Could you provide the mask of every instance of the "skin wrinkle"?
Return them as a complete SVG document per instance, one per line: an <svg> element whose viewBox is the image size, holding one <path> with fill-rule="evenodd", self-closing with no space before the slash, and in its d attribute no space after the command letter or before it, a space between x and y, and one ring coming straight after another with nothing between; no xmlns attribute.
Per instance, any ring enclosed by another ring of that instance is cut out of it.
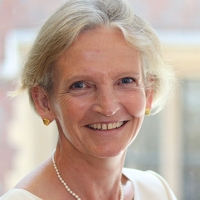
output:
<svg viewBox="0 0 200 200"><path fill-rule="evenodd" d="M122 106L119 99L121 98L120 96L124 93L130 93L129 98L133 98L132 96L133 90L135 94L136 93L140 92L144 93L144 88L141 83L141 68L139 71L140 75L138 75L138 71L133 69L129 72L122 73L114 75L113 72L115 72L115 65L109 65L112 67L108 67L108 58L100 55L105 51L101 51L106 47L101 45L102 41L97 43L99 46L95 49L91 51L85 51L82 55L82 49L80 49L81 45L77 45L73 44L60 58L56 66L65 70L61 72L55 71L55 77L59 77L59 74L62 73L62 77L67 77L60 80L59 78L59 85L55 78L55 92L54 96L58 95L57 96L60 102L58 107L64 107L70 102L74 99L73 107L75 108L77 101L75 99L79 98L79 103L82 98L81 102L90 101L95 102L92 108L93 112L100 112L99 114L95 114L88 110L87 118L88 118L86 122L79 122L78 127L80 128L86 125L93 123L97 123L99 121L103 121L100 116L101 112L112 113L108 110L115 108L115 112L121 109L124 113L127 112ZM63 117L58 119L58 123L61 123L62 131L67 137L71 141L76 141L76 131L70 125L68 128L68 132L65 128L67 123ZM79 80L80 76L82 81L85 79L91 83L92 82L91 88L87 88L82 91L73 91L69 88L75 81ZM122 85L118 85L118 79L124 76L128 78L132 74L137 79L136 86L132 87ZM74 68L77 64L73 61L77 62L77 52L79 57L78 64L80 59L82 65L85 61L87 63L86 68L84 68L83 73L78 73ZM118 59L117 65L122 66L124 65L123 58L124 54L119 56L114 56L113 59ZM100 62L101 66L105 66L106 71L103 70L99 71L98 67L92 67L98 63L99 55L101 59ZM83 137L79 141L83 147L89 145L87 138ZM69 63L68 66L73 66L69 70L60 63ZM106 48L107 54L111 54L110 49L113 49L113 47L108 47L109 49ZM54 102L55 110L59 110L57 105L57 101ZM62 110L60 110L58 115L62 116ZM127 51L125 47L122 47L122 51ZM138 65L141 66L140 59L138 59ZM98 73L98 78L95 78L94 74ZM67 112L71 112L71 108L67 108ZM139 126L134 123L132 129L135 130L134 126ZM81 110L80 104L77 104L77 105ZM129 119L134 118L134 116L130 116ZM136 54L139 54L138 51L135 51ZM133 58L127 57L128 60ZM66 135L67 132L71 133ZM92 42L90 45L93 46ZM98 117L100 119L97 121ZM101 139L97 137L98 140ZM70 51L70 54L67 53Z"/></svg>
<svg viewBox="0 0 200 200"><path fill-rule="evenodd" d="M83 180L89 184L90 189L98 192L97 188L101 188L100 194L104 195L105 188L103 183L107 177L105 173L102 177L97 176L103 167L106 172L112 173L114 179L110 178L107 183L114 188L118 185L123 164L127 148L136 137L140 129L144 116L144 111L148 101L144 87L142 76L141 64L139 52L125 43L122 35L112 29L107 30L103 29L94 30L79 36L74 44L61 55L54 68L54 88L52 97L50 100L51 109L55 117L59 132L59 140L56 152L61 152L55 155L56 162L63 176L71 188L80 188ZM128 121L125 125L117 129L105 131L91 129L86 126L93 123L101 123L118 122L120 121ZM78 81L83 81L84 88L75 88L71 86ZM82 166L87 172L92 166L93 170L92 173L85 176L79 166ZM129 77L126 84L122 83L125 77ZM105 35L108 37L101 41L97 40ZM113 170L112 165L119 166ZM75 174L70 166L76 169ZM69 180L79 180L78 182L72 182ZM115 113L108 117L107 114ZM90 194L86 191L82 191L83 193ZM92 53L89 57L87 52ZM96 198L85 198L88 199L98 199ZM80 175L83 179L79 179ZM89 41L92 42L88 45Z"/></svg>
<svg viewBox="0 0 200 200"><path fill-rule="evenodd" d="M74 43L63 53L55 64L53 71L54 88L52 92L51 98L47 98L50 110L38 110L42 118L55 119L59 133L59 137L56 149L55 160L64 180L69 184L70 188L79 188L79 195L85 199L97 199L101 196L107 199L116 199L118 189L121 178L123 164L128 146L133 142L139 131L144 117L145 108L151 106L151 101L144 87L142 73L142 66L139 52L134 48L127 45L122 34L115 29L102 27L80 35ZM103 124L116 123L119 122L127 122L117 129L105 130L95 130L88 127L89 124L98 123ZM41 98L45 92L37 86L35 91L38 91ZM93 194L87 191L88 188L93 189ZM84 171L91 171L86 175ZM82 187L86 183L88 187Z"/></svg>
<svg viewBox="0 0 200 200"><path fill-rule="evenodd" d="M25 63L22 75L22 80L18 92L28 89L31 102L42 119L55 120L59 132L57 145L54 158L55 162L49 159L37 169L21 182L27 186L20 187L43 199L55 200L74 199L59 180L53 165L56 163L63 179L69 185L70 189L79 195L81 199L110 200L120 199L120 183L122 183L126 200L136 198L134 186L127 186L130 181L122 171L128 146L133 142L139 131L144 118L145 108L151 109L153 114L161 110L169 93L169 89L172 85L173 75L161 54L160 42L151 26L135 14L125 1L118 0L106 1L102 0L93 2L86 0L86 4L81 0L69 0L47 20L40 30L35 40ZM113 123L122 124L120 128L109 130L96 130L87 126L92 123L106 124ZM30 94L33 87L36 93ZM80 13L80 9L85 12Z"/></svg>

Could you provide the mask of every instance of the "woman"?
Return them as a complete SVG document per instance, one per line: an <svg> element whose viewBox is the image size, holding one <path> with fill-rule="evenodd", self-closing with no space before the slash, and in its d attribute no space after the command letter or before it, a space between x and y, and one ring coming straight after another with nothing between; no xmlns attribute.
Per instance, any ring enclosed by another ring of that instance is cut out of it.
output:
<svg viewBox="0 0 200 200"><path fill-rule="evenodd" d="M53 16L49 18L40 31L31 50L23 71L20 91L27 89L32 103L36 111L46 126L55 121L59 132L59 138L56 149L53 153L52 157L26 177L13 189L3 196L1 200L21 199L47 200L79 199L96 200L100 199L111 200L144 200L148 199L159 200L172 200L176 199L173 193L164 179L154 172L146 172L130 169L123 169L124 161L128 146L133 142L139 131L145 114L149 115L151 110L155 113L162 109L166 99L169 95L174 81L174 75L170 68L163 59L160 50L160 45L156 35L150 26L140 18L134 14L130 5L123 0L68 0Z"/></svg>

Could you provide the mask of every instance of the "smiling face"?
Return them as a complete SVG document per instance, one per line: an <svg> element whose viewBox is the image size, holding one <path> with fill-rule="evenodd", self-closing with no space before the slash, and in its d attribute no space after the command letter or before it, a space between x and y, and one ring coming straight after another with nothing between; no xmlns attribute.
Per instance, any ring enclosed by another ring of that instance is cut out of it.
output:
<svg viewBox="0 0 200 200"><path fill-rule="evenodd" d="M54 71L54 86L53 93L50 104L51 106L50 110L54 115L58 126L62 145L71 145L79 152L92 156L99 157L110 157L118 155L123 152L134 139L139 131L144 116L145 108L151 106L151 99L145 91L143 80L140 55L138 51L126 44L122 33L117 29L103 27L98 29L85 32L81 34L69 48L61 56L57 62ZM44 117L48 118L48 114Z"/></svg>

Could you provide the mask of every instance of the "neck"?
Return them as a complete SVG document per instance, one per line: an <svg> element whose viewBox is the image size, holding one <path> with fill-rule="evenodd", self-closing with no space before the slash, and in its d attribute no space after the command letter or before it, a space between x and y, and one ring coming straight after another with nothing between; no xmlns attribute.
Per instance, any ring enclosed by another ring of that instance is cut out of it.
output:
<svg viewBox="0 0 200 200"><path fill-rule="evenodd" d="M118 156L110 158L98 158L91 156L86 155L79 152L71 146L69 150L69 145L64 145L65 148L58 144L57 149L55 155L55 161L59 171L62 177L69 187L73 191L79 195L83 199L112 199L114 200L119 199L120 191L119 187L121 180L122 169L124 161L125 156L125 152ZM70 151L70 154L65 153Z"/></svg>

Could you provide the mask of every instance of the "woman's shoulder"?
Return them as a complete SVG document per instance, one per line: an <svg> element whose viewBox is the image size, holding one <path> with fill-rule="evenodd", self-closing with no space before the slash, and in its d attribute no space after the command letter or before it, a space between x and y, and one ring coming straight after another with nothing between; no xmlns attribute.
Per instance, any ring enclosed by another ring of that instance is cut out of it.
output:
<svg viewBox="0 0 200 200"><path fill-rule="evenodd" d="M1 197L0 196L0 200L23 200L21 199L26 200L41 200L40 198L36 196L25 190L21 189L13 189L9 190L6 194Z"/></svg>
<svg viewBox="0 0 200 200"><path fill-rule="evenodd" d="M52 191L51 180L53 180L51 174L52 174L52 170L49 169L53 167L49 167L48 161L46 161L46 162L42 164L35 169L24 177L14 188L14 189L9 190L4 196L0 197L0 200L39 200L49 193L49 191Z"/></svg>
<svg viewBox="0 0 200 200"><path fill-rule="evenodd" d="M144 171L133 169L128 168L124 168L123 171L124 176L126 176L133 184L134 189L135 193L135 199L137 200L144 199L148 199L161 200L159 199L166 200L176 200L176 198L168 184L164 179L163 177L162 177L158 174L152 171Z"/></svg>
<svg viewBox="0 0 200 200"><path fill-rule="evenodd" d="M135 169L127 168L123 168L123 174L132 181L139 183L150 184L148 183L153 183L159 186L160 184L163 185L161 184L166 184L166 182L160 175L155 172L149 170L147 171L143 171Z"/></svg>

